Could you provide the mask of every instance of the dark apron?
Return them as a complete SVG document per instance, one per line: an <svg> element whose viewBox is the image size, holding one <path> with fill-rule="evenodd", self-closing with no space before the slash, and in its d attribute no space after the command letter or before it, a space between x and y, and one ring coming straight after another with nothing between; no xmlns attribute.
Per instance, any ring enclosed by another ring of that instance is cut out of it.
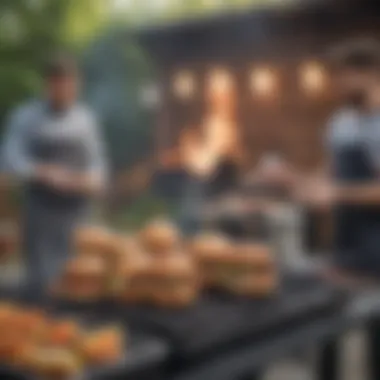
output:
<svg viewBox="0 0 380 380"><path fill-rule="evenodd" d="M371 275L380 275L380 206L369 206L341 205L335 209L335 248L337 263L339 266L345 269ZM339 148L335 153L335 176L340 182L348 184L362 184L370 182L377 179L378 175L369 157L366 149L358 144L352 146Z"/></svg>
<svg viewBox="0 0 380 380"><path fill-rule="evenodd" d="M43 294L47 289L60 275L72 251L72 237L74 229L88 216L89 204L84 197L65 194L54 190L41 183L29 183L26 189L26 199L23 238L26 269L26 277L28 290L32 295ZM71 168L81 169L85 167L87 159L80 139L71 139L63 138L53 142L47 138L40 137L32 140L29 149L34 161L49 164L59 164Z"/></svg>
<svg viewBox="0 0 380 380"><path fill-rule="evenodd" d="M190 237L199 233L202 228L202 212L206 202L209 181L187 174L186 178L183 183L183 187L181 204L179 208L178 223L182 233L186 236Z"/></svg>

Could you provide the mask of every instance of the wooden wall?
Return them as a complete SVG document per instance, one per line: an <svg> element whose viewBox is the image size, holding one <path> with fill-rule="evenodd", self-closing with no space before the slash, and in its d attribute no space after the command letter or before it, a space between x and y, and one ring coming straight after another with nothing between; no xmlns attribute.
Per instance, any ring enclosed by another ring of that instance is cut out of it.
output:
<svg viewBox="0 0 380 380"><path fill-rule="evenodd" d="M181 129L186 126L199 124L205 112L204 80L210 68L222 66L234 76L238 89L238 123L253 164L262 152L273 147L279 148L288 159L300 167L307 169L319 165L323 159L324 133L327 121L337 106L331 79L322 93L314 97L308 97L300 90L297 75L300 65L313 59L325 63L325 53L331 46L355 37L369 36L380 37L380 13L375 9L363 7L364 0L352 8L348 7L299 9L287 12L266 11L225 17L218 19L168 28L152 32L144 36L143 40L155 59L160 69L160 77L164 92L164 100L157 126L157 143L161 148L174 145ZM263 66L275 68L280 85L277 99L272 102L264 102L253 98L247 82L252 66ZM196 78L197 90L192 99L185 102L177 98L173 93L171 86L175 73L182 70L190 70Z"/></svg>

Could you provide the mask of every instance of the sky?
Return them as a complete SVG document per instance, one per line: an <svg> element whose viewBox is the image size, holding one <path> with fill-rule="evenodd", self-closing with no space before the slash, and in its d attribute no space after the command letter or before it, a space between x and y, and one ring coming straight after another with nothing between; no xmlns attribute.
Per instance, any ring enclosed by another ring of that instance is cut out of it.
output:
<svg viewBox="0 0 380 380"><path fill-rule="evenodd" d="M117 13L127 12L131 10L142 15L145 15L145 19L149 19L149 15L154 17L166 8L169 4L175 4L179 5L184 4L190 0L112 0L114 8L113 11ZM238 5L249 4L253 4L262 5L266 3L269 4L273 4L284 5L292 1L298 1L296 0L236 0L235 4ZM234 0L204 0L207 9L207 5L212 7L221 5L221 6L230 4L230 5L234 4Z"/></svg>

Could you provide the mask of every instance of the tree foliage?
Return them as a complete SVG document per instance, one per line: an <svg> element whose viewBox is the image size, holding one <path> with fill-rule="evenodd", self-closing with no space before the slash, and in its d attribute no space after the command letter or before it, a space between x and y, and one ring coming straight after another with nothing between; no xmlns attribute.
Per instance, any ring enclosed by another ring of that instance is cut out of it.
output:
<svg viewBox="0 0 380 380"><path fill-rule="evenodd" d="M39 90L39 70L48 53L62 47L73 49L80 55L83 63L85 76L85 96L95 108L103 122L113 162L119 166L132 162L135 157L142 154L148 145L150 116L141 106L139 96L141 86L150 79L151 70L147 58L125 30L125 26L111 29L107 24L109 20L110 0L1 0L0 5L0 125L3 126L7 115L13 107L31 96Z"/></svg>
<svg viewBox="0 0 380 380"><path fill-rule="evenodd" d="M118 4L117 10L119 15L123 17L127 17L135 23L149 24L152 22L167 22L192 18L207 15L211 13L228 12L231 10L235 10L274 5L278 6L287 4L295 0L155 0L113 0L112 4Z"/></svg>
<svg viewBox="0 0 380 380"><path fill-rule="evenodd" d="M87 51L85 57L85 68L87 88L87 98L100 117L108 143L110 157L114 167L118 169L122 169L145 157L151 149L151 144L153 114L143 106L140 97L142 87L153 80L154 72L149 59L134 41L127 32L118 30L109 32L101 38L96 40Z"/></svg>
<svg viewBox="0 0 380 380"><path fill-rule="evenodd" d="M44 60L49 52L62 47L77 48L97 32L104 21L105 14L101 12L101 6L105 6L107 0L1 0L0 5L0 122L3 126L4 118L11 108L37 91L39 86L38 73Z"/></svg>

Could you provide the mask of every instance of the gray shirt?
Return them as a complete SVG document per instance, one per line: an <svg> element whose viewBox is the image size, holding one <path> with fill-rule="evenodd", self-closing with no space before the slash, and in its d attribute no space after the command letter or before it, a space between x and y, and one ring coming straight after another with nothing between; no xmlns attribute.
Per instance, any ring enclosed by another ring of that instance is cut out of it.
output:
<svg viewBox="0 0 380 380"><path fill-rule="evenodd" d="M336 113L332 118L329 124L327 134L327 148L333 159L335 154L343 147L356 146L360 146L364 148L375 168L380 172L380 113L364 114L352 109L343 109Z"/></svg>
<svg viewBox="0 0 380 380"><path fill-rule="evenodd" d="M84 106L78 104L61 113L55 113L50 110L46 103L39 101L33 101L16 109L11 115L6 127L6 131L3 148L3 159L4 169L18 178L25 181L32 179L38 164L59 164L74 170L78 169L97 175L105 182L107 175L107 167L105 153L102 140L100 136L97 123L93 114ZM51 146L53 151L57 148L57 153L48 155L44 157L40 157L34 153L33 148L36 141L42 142L46 145ZM80 160L66 148L69 144L78 146L82 156ZM59 150L67 150L65 154L58 154Z"/></svg>

